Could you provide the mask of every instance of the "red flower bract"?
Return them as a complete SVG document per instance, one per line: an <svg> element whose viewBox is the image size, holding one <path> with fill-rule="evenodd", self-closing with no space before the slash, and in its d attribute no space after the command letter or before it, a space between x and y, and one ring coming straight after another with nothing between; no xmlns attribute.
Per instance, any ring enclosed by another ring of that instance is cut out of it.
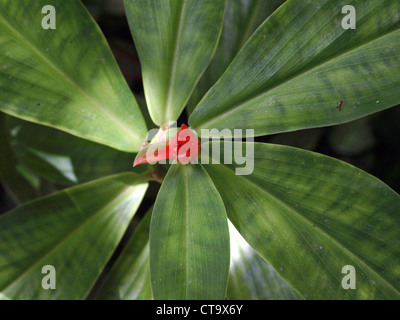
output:
<svg viewBox="0 0 400 320"><path fill-rule="evenodd" d="M183 124L178 132L174 138L164 144L159 145L150 145L143 149L137 156L135 160L133 165L134 167L141 164L149 163L153 163L161 160L168 159L173 159L181 163L186 164L196 159L200 151L200 143L196 135L184 124Z"/></svg>

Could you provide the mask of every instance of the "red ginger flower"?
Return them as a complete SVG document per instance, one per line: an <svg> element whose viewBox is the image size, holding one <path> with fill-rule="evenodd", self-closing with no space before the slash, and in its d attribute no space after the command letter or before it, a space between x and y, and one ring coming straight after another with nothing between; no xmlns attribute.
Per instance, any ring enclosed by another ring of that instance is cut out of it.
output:
<svg viewBox="0 0 400 320"><path fill-rule="evenodd" d="M166 159L173 159L181 163L186 164L196 159L200 151L200 143L196 135L184 124L173 139L168 142L152 144L142 149L136 157L133 165L134 167L141 164L152 163Z"/></svg>

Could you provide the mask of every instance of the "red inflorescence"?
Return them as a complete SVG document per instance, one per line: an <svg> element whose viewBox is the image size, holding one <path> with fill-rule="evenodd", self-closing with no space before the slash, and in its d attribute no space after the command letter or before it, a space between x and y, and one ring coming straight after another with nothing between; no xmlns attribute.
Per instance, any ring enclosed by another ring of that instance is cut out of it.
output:
<svg viewBox="0 0 400 320"><path fill-rule="evenodd" d="M166 159L174 159L179 162L186 164L192 161L197 157L200 152L200 143L196 135L184 124L173 139L168 142L168 144L163 147L158 147L156 151L151 153L150 157L147 152L139 153L135 160L133 165L134 167L138 165L147 163L151 163Z"/></svg>

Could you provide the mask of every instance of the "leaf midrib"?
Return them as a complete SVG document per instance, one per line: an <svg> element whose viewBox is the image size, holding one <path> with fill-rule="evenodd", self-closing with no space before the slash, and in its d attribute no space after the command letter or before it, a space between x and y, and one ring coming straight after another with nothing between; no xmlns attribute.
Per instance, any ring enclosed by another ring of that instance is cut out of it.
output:
<svg viewBox="0 0 400 320"><path fill-rule="evenodd" d="M189 192L188 179L187 175L186 166L184 166L184 186L185 208L185 212L186 240L186 266L185 271L186 269L185 276L186 274L185 289L185 298L188 299L189 283L189 230Z"/></svg>
<svg viewBox="0 0 400 320"><path fill-rule="evenodd" d="M118 120L115 115L111 113L94 99L90 96L80 87L64 72L60 69L50 60L39 51L34 44L28 40L17 30L11 25L7 21L0 13L0 21L24 43L46 64L47 64L71 85L75 90L95 107L102 111L112 122L116 123L116 128L122 129L134 142L140 143L140 139L138 139L126 125Z"/></svg>
<svg viewBox="0 0 400 320"><path fill-rule="evenodd" d="M318 229L323 236L331 240L335 244L357 260L367 269L385 284L389 287L400 296L400 291L394 287L390 282L390 280L388 280L382 276L370 266L365 262L363 258L354 253L343 244L339 240L325 232L325 231L316 225L315 229ZM309 220L299 212L298 212L290 205L284 202L280 199L263 188L245 176L241 176L239 177L248 182L262 192L268 195L273 199L292 212L302 220L309 225L314 226L315 224ZM220 165L224 168L234 173L234 169L224 165ZM262 256L260 252L254 248L253 249L255 250ZM265 257L264 259L268 261ZM288 217L287 215L284 216Z"/></svg>

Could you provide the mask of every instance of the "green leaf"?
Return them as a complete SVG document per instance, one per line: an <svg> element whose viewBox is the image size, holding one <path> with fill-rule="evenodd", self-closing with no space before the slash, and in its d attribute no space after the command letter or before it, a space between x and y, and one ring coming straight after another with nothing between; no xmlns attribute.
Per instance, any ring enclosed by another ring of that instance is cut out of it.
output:
<svg viewBox="0 0 400 320"><path fill-rule="evenodd" d="M15 154L20 163L24 164L27 168L39 175L52 181L65 185L71 185L89 181L105 176L126 171L131 171L134 155L116 150L90 141L81 139L64 132L51 128L24 121L16 118L8 117L7 122L10 143Z"/></svg>
<svg viewBox="0 0 400 320"><path fill-rule="evenodd" d="M111 52L99 28L79 0L44 0L29 2L18 0L8 0L0 2L0 110L17 117L63 130L74 135L125 151L133 152L139 150L147 130L142 116L135 100L121 73ZM42 19L47 15L40 12L45 5L53 5L56 11L56 29L42 29Z"/></svg>
<svg viewBox="0 0 400 320"><path fill-rule="evenodd" d="M267 262L252 249L232 224L229 223L231 250L231 262L227 295L229 300L290 300L299 299L298 295Z"/></svg>
<svg viewBox="0 0 400 320"><path fill-rule="evenodd" d="M225 299L229 267L229 232L224 205L210 178L200 165L189 165L176 164L171 166L166 176L156 200L150 230L150 268L153 294L155 299Z"/></svg>
<svg viewBox="0 0 400 320"><path fill-rule="evenodd" d="M41 177L35 172L34 172L21 161L14 152L15 151L10 140L7 123L7 119L11 118L0 111L0 177L4 187L13 200L18 204L24 203L31 200L51 194L60 189L60 186L56 185L50 181Z"/></svg>
<svg viewBox="0 0 400 320"><path fill-rule="evenodd" d="M12 211L0 216L0 292L4 297L14 299L84 299L87 295L116 247L140 203L147 188L147 184L143 177L132 174L120 174L71 188L41 199L30 202ZM47 265L55 266L56 274L56 290L45 290L42 286L42 281L46 274L42 274L42 268Z"/></svg>
<svg viewBox="0 0 400 320"><path fill-rule="evenodd" d="M344 0L297 1L289 0L271 15L253 35L243 48L225 73L199 104L188 121L194 129L207 128L218 128L255 129L255 136L307 128L324 126L347 122L393 106L400 103L400 60L396 50L400 45L399 14L400 2L396 0L381 1L369 0L359 2ZM348 4L356 6L357 18L356 29L343 30L341 23L345 16L341 9ZM343 102L342 111L337 108L339 100Z"/></svg>
<svg viewBox="0 0 400 320"><path fill-rule="evenodd" d="M125 4L127 16L141 63L145 95L151 117L156 124L164 125L171 121L176 121L185 106L196 84L213 57L221 31L226 0L205 0L201 1L195 0L143 0L139 1L125 0Z"/></svg>
<svg viewBox="0 0 400 320"><path fill-rule="evenodd" d="M285 0L228 0L225 13L223 27L221 37L213 59L197 85L188 103L189 110L191 113L196 105L211 87L221 76L237 54L252 34L260 25L278 6L282 4Z"/></svg>
<svg viewBox="0 0 400 320"><path fill-rule="evenodd" d="M18 169L18 162L13 153L8 140L8 135L5 126L5 115L0 112L0 178L4 186L9 192L14 200L18 203L22 203L38 197L38 192L34 186Z"/></svg>
<svg viewBox="0 0 400 320"><path fill-rule="evenodd" d="M314 299L400 299L400 235L397 228L400 223L400 196L379 180L350 165L326 156L290 147L256 143L254 147L254 172L250 175L244 176L235 175L235 165L208 165L204 166L215 184L224 201L229 218L251 247L264 257L285 280L305 298ZM356 268L356 290L344 290L341 284L346 274L342 274L342 268L348 264ZM239 143L236 147L243 147L248 145Z"/></svg>
<svg viewBox="0 0 400 320"><path fill-rule="evenodd" d="M97 299L104 300L152 300L152 295L150 279L149 250L149 233L151 217L151 211L150 209L138 226L130 240L111 270L97 295Z"/></svg>

